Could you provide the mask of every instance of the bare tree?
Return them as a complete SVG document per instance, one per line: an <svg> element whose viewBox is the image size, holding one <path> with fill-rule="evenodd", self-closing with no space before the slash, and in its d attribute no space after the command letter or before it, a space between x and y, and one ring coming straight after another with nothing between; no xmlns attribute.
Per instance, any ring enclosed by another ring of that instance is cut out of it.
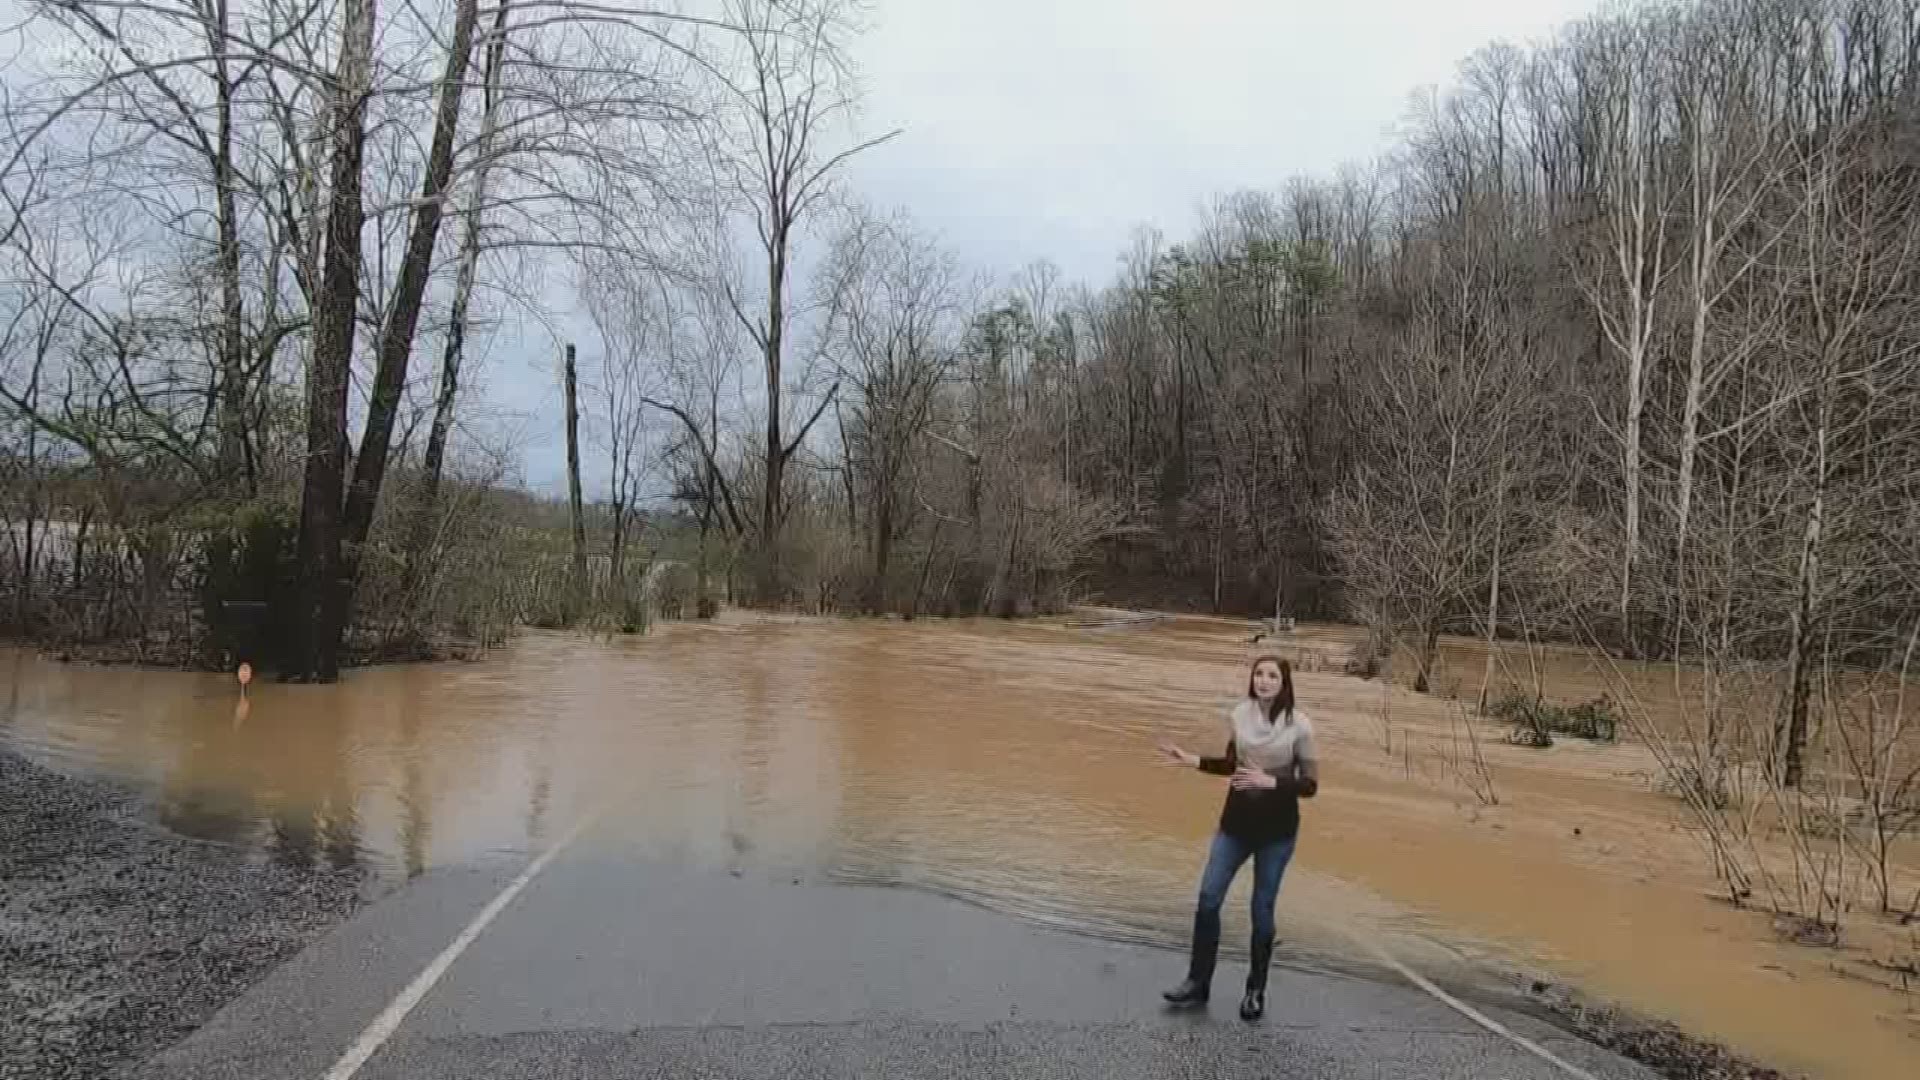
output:
<svg viewBox="0 0 1920 1080"><path fill-rule="evenodd" d="M204 325L215 376L212 392L219 404L216 455L223 479L249 497L258 494L261 482L254 437L255 396L283 341L303 324L297 315L282 314L278 302L280 247L274 222L287 216L277 180L249 167L274 154L251 121L257 118L252 101L271 92L282 75L305 76L303 55L291 40L272 52L252 37L247 23L277 16L277 10L236 11L231 3L173 0L137 7L84 0L71 3L35 2L34 9L71 38L91 43L96 61L80 73L90 82L56 106L56 112L82 114L97 109L162 146L161 156L179 159L186 184L166 183L190 203L206 207L212 235L188 234L189 275L212 274L214 295ZM251 275L266 286L251 297L245 281Z"/></svg>
<svg viewBox="0 0 1920 1080"><path fill-rule="evenodd" d="M1539 339L1527 287L1529 265L1512 240L1449 238L1431 240L1406 271L1410 308L1404 334L1395 340L1391 361L1367 377L1359 393L1373 436L1330 505L1336 547L1362 608L1390 641L1410 631L1416 652L1415 690L1430 689L1439 634L1466 619L1478 603L1490 649L1498 618L1501 574L1525 540L1523 497L1536 481L1529 468L1539 427L1527 403L1524 378Z"/></svg>
<svg viewBox="0 0 1920 1080"><path fill-rule="evenodd" d="M1686 330L1684 391L1674 502L1674 544L1678 559L1684 561L1690 530L1698 460L1710 403L1731 369L1749 361L1760 340L1759 326L1725 327L1723 304L1769 252L1779 229L1754 223L1768 191L1776 184L1782 155L1765 118L1751 98L1755 61L1749 41L1698 23L1684 27L1674 45L1684 50L1685 61L1675 64L1677 124L1685 158L1681 171L1686 190Z"/></svg>
<svg viewBox="0 0 1920 1080"><path fill-rule="evenodd" d="M344 0L337 70L328 115L330 167L327 199L325 252L314 300L313 350L307 378L305 478L302 489L297 557L304 576L298 622L303 638L286 662L287 674L322 681L338 679L340 634L345 624L348 585L342 551L347 442L347 396L360 296L361 231L365 216L361 190L366 106L371 87L374 16L372 0Z"/></svg>
<svg viewBox="0 0 1920 1080"><path fill-rule="evenodd" d="M718 69L718 78L730 103L728 150L721 164L721 181L750 220L763 261L764 287L759 315L750 312L749 292L730 280L725 293L734 314L759 348L764 378L765 435L762 447L761 505L758 524L762 599L775 602L784 592L780 569L785 469L829 404L824 398L795 430L785 426L784 407L792 312L788 286L795 244L802 226L831 193L841 166L855 155L893 136L843 142L835 128L851 119L854 104L843 50L854 6L846 0L728 0L727 20L739 28L737 62Z"/></svg>
<svg viewBox="0 0 1920 1080"><path fill-rule="evenodd" d="M1602 336L1620 365L1618 442L1621 453L1622 520L1618 612L1623 640L1634 642L1634 579L1641 562L1644 507L1644 424L1650 370L1656 357L1655 340L1670 279L1676 268L1667 225L1673 186L1662 149L1668 133L1665 59L1648 17L1615 23L1594 22L1580 43L1583 65L1579 105L1599 168L1602 188L1596 193L1595 220L1581 283L1591 302Z"/></svg>
<svg viewBox="0 0 1920 1080"><path fill-rule="evenodd" d="M959 283L955 262L899 215L885 220L857 213L837 240L824 287L840 292L831 354L849 406L838 418L849 487L846 496L850 516L863 528L870 561L864 603L869 612L887 611L895 548L919 515L918 468L937 392L951 371L961 331Z"/></svg>
<svg viewBox="0 0 1920 1080"><path fill-rule="evenodd" d="M1867 599L1851 593L1844 571L1831 560L1848 535L1872 534L1865 522L1887 506L1889 476L1868 464L1885 453L1890 433L1915 434L1905 413L1912 382L1905 375L1920 347L1920 329L1911 310L1913 257L1920 241L1913 214L1920 209L1920 186L1894 146L1901 137L1870 120L1800 156L1788 189L1794 220L1784 262L1792 270L1782 283L1796 315L1789 324L1787 381L1777 385L1773 400L1798 461L1786 487L1800 505L1799 541L1793 559L1786 665L1786 697L1777 752L1783 783L1790 788L1800 783L1817 673L1832 654L1831 621L1844 608Z"/></svg>
<svg viewBox="0 0 1920 1080"><path fill-rule="evenodd" d="M401 592L409 598L417 595L428 565L438 511L439 493L448 441L451 435L465 354L471 329L472 307L483 243L482 225L497 162L494 152L502 121L503 77L512 8L511 0L498 0L493 19L482 46L480 79L483 101L474 151L479 160L473 171L463 216L456 274L430 431L422 462L423 478L406 554L408 571Z"/></svg>
<svg viewBox="0 0 1920 1080"><path fill-rule="evenodd" d="M672 317L659 292L622 277L615 268L602 265L588 272L580 292L601 340L600 363L592 383L601 413L597 427L608 462L607 488L610 513L609 561L611 586L628 624L641 617L630 605L626 556L649 472L647 418L656 383L664 373L660 355L668 339L668 320Z"/></svg>
<svg viewBox="0 0 1920 1080"><path fill-rule="evenodd" d="M438 89L434 126L404 255L380 337L368 413L343 514L346 582L357 581L362 549L369 534L386 471L394 424L397 417L451 182L456 140L478 14L478 0L456 0L452 32ZM345 631L344 610L337 632Z"/></svg>

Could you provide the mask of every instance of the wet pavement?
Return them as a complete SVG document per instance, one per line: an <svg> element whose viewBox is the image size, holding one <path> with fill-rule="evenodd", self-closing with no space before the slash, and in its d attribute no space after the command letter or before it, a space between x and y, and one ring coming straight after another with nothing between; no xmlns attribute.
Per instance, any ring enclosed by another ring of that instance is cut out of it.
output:
<svg viewBox="0 0 1920 1080"><path fill-rule="evenodd" d="M1244 966L1223 963L1210 1013L1168 1013L1157 993L1179 975L1184 958L1169 951L1072 935L918 890L850 885L768 866L700 866L635 857L610 836L593 836L550 862L455 960L353 1080L501 1078L950 1076L1153 1077L1557 1078L1565 1073L1413 988L1286 968L1273 972L1268 1019L1250 1026L1233 1015ZM493 865L446 868L420 876L284 966L193 1036L133 1074L139 1080L307 1080L325 1075L368 1025L524 868L504 858ZM1644 1080L1653 1074L1530 1018L1501 1013L1501 1021L1600 1078Z"/></svg>

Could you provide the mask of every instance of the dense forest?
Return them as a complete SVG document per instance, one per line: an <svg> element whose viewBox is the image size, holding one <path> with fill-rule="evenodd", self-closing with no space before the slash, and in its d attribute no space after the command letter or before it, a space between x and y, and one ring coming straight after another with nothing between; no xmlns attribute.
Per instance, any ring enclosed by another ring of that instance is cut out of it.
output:
<svg viewBox="0 0 1920 1080"><path fill-rule="evenodd" d="M1496 44L1465 60L1453 84L1415 94L1398 144L1379 161L1219 197L1192 236L1115 238L1123 269L1106 284L1070 282L1044 261L1014 273L966 266L906 210L859 205L843 182L847 163L889 135L858 132L858 80L847 59L864 12L843 0L737 0L644 10L563 0L456 0L402 7L361 0L32 1L4 106L0 398L5 622L38 638L176 640L208 633L221 600L268 600L283 671L329 681L369 633L388 643L604 614L626 626L652 563L671 558L675 601L913 614L1025 614L1086 596L1232 613L1351 619L1414 651L1420 679L1443 632L1595 642L1621 655L1718 658L1779 673L1788 743L1802 739L1822 671L1906 663L1920 631L1920 13L1914 0L1712 0L1611 10L1528 46ZM514 363L567 390L572 507L514 492L518 449L462 383L477 347L516 326L558 326L564 308L592 332L524 334Z"/></svg>

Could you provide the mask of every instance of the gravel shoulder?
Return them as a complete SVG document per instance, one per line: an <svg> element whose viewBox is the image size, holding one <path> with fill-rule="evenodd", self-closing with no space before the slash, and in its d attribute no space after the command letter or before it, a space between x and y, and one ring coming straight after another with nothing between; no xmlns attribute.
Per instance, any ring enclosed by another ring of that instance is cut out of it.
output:
<svg viewBox="0 0 1920 1080"><path fill-rule="evenodd" d="M1739 1055L1722 1044L1686 1032L1672 1024L1634 1014L1628 1010L1597 1003L1572 987L1541 981L1532 982L1532 1001L1546 1009L1561 1026L1598 1046L1646 1066L1669 1080L1791 1080L1791 1075Z"/></svg>
<svg viewBox="0 0 1920 1080"><path fill-rule="evenodd" d="M104 1077L175 1043L277 965L353 912L361 904L361 876L353 871L285 866L232 847L182 838L146 823L139 798L111 786L58 774L0 749L0 1078L50 1080Z"/></svg>

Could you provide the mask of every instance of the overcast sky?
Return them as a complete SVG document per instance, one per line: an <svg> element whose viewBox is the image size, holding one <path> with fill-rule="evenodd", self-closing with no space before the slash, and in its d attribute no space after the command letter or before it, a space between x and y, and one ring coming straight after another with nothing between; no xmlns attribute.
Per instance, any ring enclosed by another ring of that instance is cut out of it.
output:
<svg viewBox="0 0 1920 1080"><path fill-rule="evenodd" d="M880 0L876 25L857 50L867 95L865 124L875 132L902 127L905 133L856 162L849 179L871 201L908 207L973 265L1011 271L1036 258L1053 258L1071 277L1098 283L1109 275L1132 227L1152 223L1176 238L1187 228L1200 201L1240 187L1276 188L1290 175L1329 173L1343 162L1368 160L1385 150L1415 88L1450 81L1460 60L1500 37L1524 44L1599 6L1590 0Z"/></svg>
<svg viewBox="0 0 1920 1080"><path fill-rule="evenodd" d="M901 127L901 136L856 160L847 177L854 191L878 206L907 208L974 269L1008 275L1035 259L1052 258L1070 278L1096 284L1108 279L1134 227L1151 224L1176 239L1188 230L1202 201L1240 187L1278 188L1290 175L1326 175L1345 162L1371 160L1389 147L1416 88L1450 81L1461 59L1501 37L1522 44L1598 7L1594 0L881 0L856 53L866 95L863 126L870 134ZM556 393L526 418L526 481L539 489L562 490L564 463ZM513 374L493 388L503 407L526 409L539 392Z"/></svg>

